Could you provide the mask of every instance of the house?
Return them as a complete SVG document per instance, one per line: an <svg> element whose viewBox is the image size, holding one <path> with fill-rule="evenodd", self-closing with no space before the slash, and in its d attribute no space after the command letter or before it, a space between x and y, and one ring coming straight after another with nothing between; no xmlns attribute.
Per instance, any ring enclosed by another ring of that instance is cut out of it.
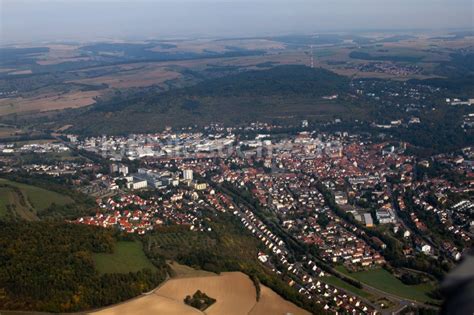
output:
<svg viewBox="0 0 474 315"><path fill-rule="evenodd" d="M373 227L373 221L372 217L370 213L364 213L363 216L363 220L366 227Z"/></svg>

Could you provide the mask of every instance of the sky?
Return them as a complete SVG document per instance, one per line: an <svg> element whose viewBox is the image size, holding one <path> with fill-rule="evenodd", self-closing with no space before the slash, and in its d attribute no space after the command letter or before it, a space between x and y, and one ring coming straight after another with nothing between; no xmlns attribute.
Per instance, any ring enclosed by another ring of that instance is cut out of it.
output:
<svg viewBox="0 0 474 315"><path fill-rule="evenodd" d="M474 0L282 0L79 0L0 0L0 42L30 42L46 40L73 40L86 41L108 38L121 39L172 38L210 37L242 37L284 34L330 32L338 31L428 29L439 30L449 28L473 28Z"/></svg>

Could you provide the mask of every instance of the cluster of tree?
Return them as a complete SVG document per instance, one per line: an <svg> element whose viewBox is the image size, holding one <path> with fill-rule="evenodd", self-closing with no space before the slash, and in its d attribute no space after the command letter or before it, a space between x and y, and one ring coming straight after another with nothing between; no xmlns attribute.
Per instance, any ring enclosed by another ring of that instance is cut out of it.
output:
<svg viewBox="0 0 474 315"><path fill-rule="evenodd" d="M119 302L136 296L155 287L166 278L166 269L163 265L158 267L156 272L148 269L126 274L99 274L94 265L93 253L106 252L112 252L115 241L114 231L88 226L61 223L43 222L6 222L0 221L0 290L2 294L0 301L0 309L63 312L86 310Z"/></svg>
<svg viewBox="0 0 474 315"><path fill-rule="evenodd" d="M335 94L344 95L349 89L349 79L323 69L313 69L302 66L278 66L267 70L251 71L222 77L218 79L210 79L190 87L166 91L151 89L140 89L132 93L118 93L107 99L103 99L90 108L71 111L65 116L57 117L62 125L67 122L73 124L71 131L86 134L119 134L139 132L153 132L168 125L179 127L194 125L200 126L216 121L233 125L262 119L266 121L279 114L287 116L291 113L298 115L297 121L304 118L306 114L324 114L339 113L343 106L338 103L328 106L328 101L321 100L320 96Z"/></svg>
<svg viewBox="0 0 474 315"><path fill-rule="evenodd" d="M423 283L423 277L418 274L408 273L403 273L399 279L405 284L410 285L415 285Z"/></svg>
<svg viewBox="0 0 474 315"><path fill-rule="evenodd" d="M189 295L185 297L184 302L184 303L202 311L203 311L216 302L216 299L210 297L206 294L205 293L200 291L201 290L197 290L192 296Z"/></svg>

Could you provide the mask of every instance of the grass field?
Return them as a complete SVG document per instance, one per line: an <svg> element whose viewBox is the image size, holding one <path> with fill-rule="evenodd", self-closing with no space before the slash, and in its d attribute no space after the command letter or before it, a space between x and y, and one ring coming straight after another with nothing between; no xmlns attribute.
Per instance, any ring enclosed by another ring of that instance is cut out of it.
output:
<svg viewBox="0 0 474 315"><path fill-rule="evenodd" d="M332 276L329 276L325 277L319 278L321 281L330 285L340 288L364 298L371 299L373 296L367 292L352 285L344 281L339 278Z"/></svg>
<svg viewBox="0 0 474 315"><path fill-rule="evenodd" d="M340 266L335 269L363 283L378 289L397 296L422 302L434 301L426 294L435 288L429 284L411 285L406 285L386 270L384 269L375 269L367 271L356 272L350 273L345 267Z"/></svg>
<svg viewBox="0 0 474 315"><path fill-rule="evenodd" d="M8 205L14 208L15 214L25 219L33 220L37 218L36 213L49 207L54 203L58 205L64 205L73 202L73 201L70 197L48 190L35 186L20 183L0 178L0 204L0 217L8 214Z"/></svg>
<svg viewBox="0 0 474 315"><path fill-rule="evenodd" d="M135 272L144 269L144 268L155 269L154 265L148 260L143 251L140 243L136 242L119 241L115 246L114 253L110 254L102 253L94 254L94 259L97 270L101 273L122 273Z"/></svg>

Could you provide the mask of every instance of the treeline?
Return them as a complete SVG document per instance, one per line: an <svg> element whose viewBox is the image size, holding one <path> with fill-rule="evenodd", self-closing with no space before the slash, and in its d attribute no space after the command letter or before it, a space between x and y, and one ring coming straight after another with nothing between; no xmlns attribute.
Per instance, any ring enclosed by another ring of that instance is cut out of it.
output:
<svg viewBox="0 0 474 315"><path fill-rule="evenodd" d="M421 57L415 56L411 56L389 55L372 55L368 53L364 52L354 51L349 54L349 58L364 60L384 61L403 62L418 62L422 59L424 58Z"/></svg>

